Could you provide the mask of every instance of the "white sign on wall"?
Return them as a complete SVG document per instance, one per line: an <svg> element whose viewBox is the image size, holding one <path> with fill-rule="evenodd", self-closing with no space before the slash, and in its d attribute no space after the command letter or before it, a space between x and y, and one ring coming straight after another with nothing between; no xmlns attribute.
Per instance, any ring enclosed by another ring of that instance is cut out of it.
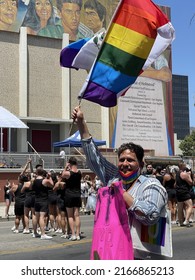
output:
<svg viewBox="0 0 195 280"><path fill-rule="evenodd" d="M139 77L131 88L127 92L124 97L120 97L118 100L118 109L116 127L115 144L115 148L119 147L122 143L131 142L141 145L144 149L155 150L155 155L161 155L167 156L169 155L168 148L167 131L166 124L165 111L163 89L163 85L162 81L141 77Z"/></svg>

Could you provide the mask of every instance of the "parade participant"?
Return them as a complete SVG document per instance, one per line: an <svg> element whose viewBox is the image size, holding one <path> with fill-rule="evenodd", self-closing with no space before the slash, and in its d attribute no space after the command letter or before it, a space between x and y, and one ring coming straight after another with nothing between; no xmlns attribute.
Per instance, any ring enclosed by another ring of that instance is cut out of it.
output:
<svg viewBox="0 0 195 280"><path fill-rule="evenodd" d="M35 193L35 212L37 223L39 224L41 232L41 239L46 240L48 240L52 238L52 237L45 234L45 219L46 215L48 212L48 190L54 186L54 184L50 174L46 174L48 173L43 169L37 169L36 173L37 177L33 180L32 185L32 189Z"/></svg>
<svg viewBox="0 0 195 280"><path fill-rule="evenodd" d="M4 187L4 193L5 207L6 205L5 210L5 216L9 221L9 210L12 200L12 196L13 198L11 191L10 193L11 185L9 179L7 179L7 181Z"/></svg>
<svg viewBox="0 0 195 280"><path fill-rule="evenodd" d="M65 206L67 211L69 226L70 226L71 234L70 240L74 241L76 240L80 240L80 230L81 224L79 212L81 205L81 178L82 176L80 170L78 170L76 158L72 157L70 157L62 173L62 178L65 179L66 184L65 193Z"/></svg>
<svg viewBox="0 0 195 280"><path fill-rule="evenodd" d="M15 211L15 226L13 229L13 233L19 233L19 230L20 220L22 220L23 228L24 229L25 229L24 212L25 193L21 192L24 183L29 181L29 177L25 175L20 175L18 178L18 184L13 183L11 188L10 192L14 194L15 198L14 213Z"/></svg>
<svg viewBox="0 0 195 280"><path fill-rule="evenodd" d="M149 178L140 174L144 164L143 162L144 152L142 147L131 142L123 144L118 148L118 167L117 167L105 159L95 145L93 139L90 134L82 112L79 106L72 111L72 119L76 122L80 132L83 150L86 156L88 166L99 178L103 183L104 186L110 186L120 179L123 189L123 198L128 209L130 225L133 219L138 220L141 224L150 225L157 223L160 218L161 212L164 212L167 202L167 196L166 191L156 178Z"/></svg>
<svg viewBox="0 0 195 280"><path fill-rule="evenodd" d="M193 178L192 174L191 167L186 164L185 162L181 162L180 164L179 162L179 170L176 174L176 194L178 211L178 215L179 225L182 226L191 227L191 225L189 222L189 220L193 210L193 208L190 190L192 188L194 181L193 183ZM184 215L184 211L185 213L185 218Z"/></svg>
<svg viewBox="0 0 195 280"><path fill-rule="evenodd" d="M166 168L166 172L164 176L163 177L163 185L165 188L167 192L168 196L168 207L171 212L171 222L172 224L176 224L177 211L177 207L176 190L176 172L174 168L168 165Z"/></svg>

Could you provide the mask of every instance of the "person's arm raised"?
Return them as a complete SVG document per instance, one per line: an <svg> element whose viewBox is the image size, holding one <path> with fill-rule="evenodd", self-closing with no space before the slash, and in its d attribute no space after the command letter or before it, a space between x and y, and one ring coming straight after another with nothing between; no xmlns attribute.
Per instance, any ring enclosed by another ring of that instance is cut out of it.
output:
<svg viewBox="0 0 195 280"><path fill-rule="evenodd" d="M91 136L88 129L86 122L85 122L83 113L80 108L80 106L78 106L73 109L72 114L71 116L74 122L77 123L78 128L80 133L81 139L87 139Z"/></svg>

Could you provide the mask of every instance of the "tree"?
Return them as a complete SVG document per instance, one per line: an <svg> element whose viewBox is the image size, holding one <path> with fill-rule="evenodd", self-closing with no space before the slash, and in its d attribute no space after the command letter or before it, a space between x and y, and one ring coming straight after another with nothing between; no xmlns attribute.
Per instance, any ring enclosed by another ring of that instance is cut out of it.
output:
<svg viewBox="0 0 195 280"><path fill-rule="evenodd" d="M191 134L186 136L183 141L182 139L180 142L179 147L182 151L184 156L195 156L195 131L191 131L193 132Z"/></svg>

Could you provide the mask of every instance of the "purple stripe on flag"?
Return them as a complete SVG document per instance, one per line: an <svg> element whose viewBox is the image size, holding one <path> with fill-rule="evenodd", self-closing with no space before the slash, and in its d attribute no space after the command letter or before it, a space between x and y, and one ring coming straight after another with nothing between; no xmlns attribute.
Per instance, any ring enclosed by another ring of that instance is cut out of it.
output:
<svg viewBox="0 0 195 280"><path fill-rule="evenodd" d="M89 82L87 86L87 89L84 94L84 96L80 96L81 98L86 99L93 102L100 104L101 106L108 107L112 107L116 105L117 103L117 94L109 90L104 88L97 84L90 81Z"/></svg>
<svg viewBox="0 0 195 280"><path fill-rule="evenodd" d="M72 66L73 61L75 57L79 52L82 47L91 39L89 38L86 38L79 40L76 42L70 44L61 51L60 58L60 65L64 67L73 68L78 70L78 68Z"/></svg>
<svg viewBox="0 0 195 280"><path fill-rule="evenodd" d="M78 68L72 67L72 63L75 57L78 53L80 50L78 49L66 48L61 51L60 60L60 65L64 67L73 68L78 70Z"/></svg>

